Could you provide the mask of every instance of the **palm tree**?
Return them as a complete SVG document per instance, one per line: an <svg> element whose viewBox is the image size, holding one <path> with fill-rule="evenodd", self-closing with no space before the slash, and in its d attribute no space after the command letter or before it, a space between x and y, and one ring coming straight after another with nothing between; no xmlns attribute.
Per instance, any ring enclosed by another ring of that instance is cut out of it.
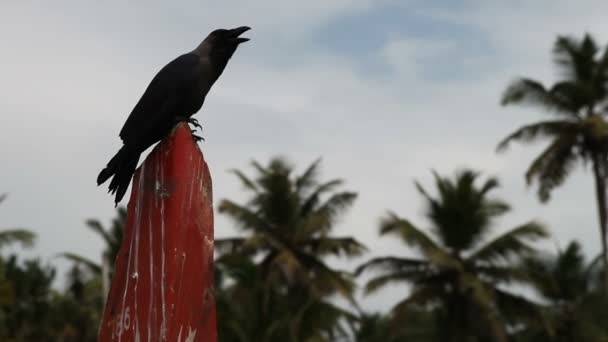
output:
<svg viewBox="0 0 608 342"><path fill-rule="evenodd" d="M23 247L28 248L33 246L36 237L34 233L28 230L20 228L12 228L0 230L0 248L9 245L17 243L21 244ZM6 278L5 271L0 258L0 304L12 303L15 299L14 293L15 292L10 282ZM0 194L0 204L7 198L7 194Z"/></svg>
<svg viewBox="0 0 608 342"><path fill-rule="evenodd" d="M91 273L90 270L79 263L74 263L68 273L67 276L68 283L65 291L54 295L50 304L53 314L51 319L54 331L53 336L55 341L77 341L82 342L97 341L98 326L102 316L103 291L102 290L101 277Z"/></svg>
<svg viewBox="0 0 608 342"><path fill-rule="evenodd" d="M528 185L535 181L538 185L538 195L542 202L548 201L552 190L563 183L579 159L586 164L591 163L594 177L604 269L608 270L607 220L606 181L608 170L607 156L608 152L608 123L604 118L608 104L606 100L608 76L608 48L601 51L591 36L586 34L581 41L570 37L558 37L555 43L553 52L555 62L562 78L548 89L538 81L527 78L517 80L508 87L502 99L502 105L521 104L529 104L538 106L554 114L556 119L537 122L520 128L505 138L498 146L499 151L506 149L510 142L515 141L527 143L544 138L551 140L549 145L530 165L525 175ZM608 271L605 285L608 290Z"/></svg>
<svg viewBox="0 0 608 342"><path fill-rule="evenodd" d="M14 302L0 305L0 341L41 341L48 340L51 335L50 329L52 314L50 303L53 291L51 285L55 275L55 270L51 267L43 265L39 259L20 262L15 254L0 260L1 268L13 291Z"/></svg>
<svg viewBox="0 0 608 342"><path fill-rule="evenodd" d="M105 241L105 247L102 253L102 258L101 263L96 262L82 256L72 253L66 252L59 255L80 264L84 264L94 275L101 277L104 299L109 290L110 281L114 272L114 263L122 242L126 220L127 212L126 208L122 207L117 207L116 217L112 219L112 224L110 228L104 228L103 224L98 219L89 219L85 222L88 228L99 235Z"/></svg>
<svg viewBox="0 0 608 342"><path fill-rule="evenodd" d="M532 305L523 299L503 290L499 285L522 280L524 276L513 262L514 258L533 253L535 249L529 243L546 236L545 230L541 224L531 221L514 228L491 240L486 239L492 230L495 219L507 213L510 209L508 204L499 199L489 197L489 192L498 187L498 181L494 178L487 179L481 186L477 186L478 173L470 170L464 170L456 175L453 181L434 173L438 196L433 198L417 181L415 186L426 201L426 216L431 224L429 234L409 221L391 212L381 220L380 234L398 237L407 245L414 247L422 254L422 258L397 257L393 256L377 257L358 267L357 273L372 270L378 273L366 284L366 293L372 293L391 283L408 283L413 285L411 293L397 304L392 311L397 320L404 319L402 314L412 307L433 308L443 316L444 326L439 329L444 335L442 341L468 341L474 337L496 341L507 341L507 333L500 319L516 308L520 314L524 309L533 312Z"/></svg>
<svg viewBox="0 0 608 342"><path fill-rule="evenodd" d="M351 237L334 237L329 234L339 218L354 201L356 197L356 193L344 191L336 191L343 182L337 179L321 183L318 181L320 160L315 161L301 175L293 176L293 168L282 158L273 158L266 167L254 161L252 164L257 173L255 178L250 178L237 169L232 171L239 179L251 196L245 204L239 204L230 200L222 200L219 206L219 212L228 215L245 232L245 236L225 239L217 239L215 245L220 256L241 255L257 261L254 263L259 270L267 291L278 291L288 296L290 300L301 305L321 305L319 300L334 294L339 294L354 304L353 292L355 284L351 275L343 271L333 269L322 260L328 256L339 256L353 257L361 255L366 247Z"/></svg>
<svg viewBox="0 0 608 342"><path fill-rule="evenodd" d="M524 266L533 287L542 298L551 304L546 311L555 331L555 341L565 342L584 341L603 341L608 340L608 330L606 326L608 322L608 317L605 313L606 298L599 295L596 290L599 284L599 273L596 266L599 257L587 265L579 244L574 241L568 244L565 250L560 250L557 255L528 258L524 262ZM531 336L537 340L543 337L543 331L531 331Z"/></svg>

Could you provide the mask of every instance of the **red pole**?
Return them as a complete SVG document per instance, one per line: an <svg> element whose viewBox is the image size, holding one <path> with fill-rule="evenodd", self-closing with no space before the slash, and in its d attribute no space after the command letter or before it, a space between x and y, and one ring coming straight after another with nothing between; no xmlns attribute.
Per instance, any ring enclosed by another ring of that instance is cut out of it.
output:
<svg viewBox="0 0 608 342"><path fill-rule="evenodd" d="M171 135L158 144L137 171L134 177L123 242L116 260L116 266L99 333L99 341L191 341L217 342L213 275L213 221L211 180L208 167L199 148L194 142L188 124L180 124Z"/></svg>

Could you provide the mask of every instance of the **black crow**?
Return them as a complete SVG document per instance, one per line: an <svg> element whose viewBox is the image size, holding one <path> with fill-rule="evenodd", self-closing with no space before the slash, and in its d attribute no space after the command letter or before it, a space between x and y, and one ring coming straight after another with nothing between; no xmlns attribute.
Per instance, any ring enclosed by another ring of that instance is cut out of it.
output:
<svg viewBox="0 0 608 342"><path fill-rule="evenodd" d="M210 33L197 48L176 58L161 69L153 79L132 111L121 130L119 136L123 142L122 147L99 174L96 180L99 186L113 176L109 186L109 192L115 195L115 204L121 201L128 187L139 160L141 153L167 135L177 123L185 121L198 125L197 121L190 117L200 110L209 91L214 83L222 73L239 44L250 40L239 36L251 28L245 26L232 29L219 29Z"/></svg>

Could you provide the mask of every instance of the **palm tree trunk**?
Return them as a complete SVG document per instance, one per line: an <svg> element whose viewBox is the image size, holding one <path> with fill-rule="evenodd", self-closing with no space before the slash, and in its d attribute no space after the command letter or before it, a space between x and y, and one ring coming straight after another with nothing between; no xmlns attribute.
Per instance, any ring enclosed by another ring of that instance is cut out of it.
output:
<svg viewBox="0 0 608 342"><path fill-rule="evenodd" d="M468 326L469 320L467 316L466 305L465 301L455 295L449 296L446 302L447 310L447 340L450 342L466 342L468 339L470 327Z"/></svg>
<svg viewBox="0 0 608 342"><path fill-rule="evenodd" d="M492 305L480 301L474 298L470 302L469 307L474 310L475 314L471 316L481 323L477 328L477 335L484 340L487 340L495 342L508 342L508 335L504 323L501 319L496 309Z"/></svg>
<svg viewBox="0 0 608 342"><path fill-rule="evenodd" d="M606 203L607 202L606 195L606 164L601 156L597 154L593 154L593 167L595 182L597 202L598 204L598 214L599 218L601 242L604 277L604 285L603 289L608 293L608 249L606 237L607 223L607 211L608 209Z"/></svg>
<svg viewBox="0 0 608 342"><path fill-rule="evenodd" d="M505 327L503 323L494 310L488 313L488 316L486 316L486 320L489 327L489 338L496 342L508 342L508 336Z"/></svg>

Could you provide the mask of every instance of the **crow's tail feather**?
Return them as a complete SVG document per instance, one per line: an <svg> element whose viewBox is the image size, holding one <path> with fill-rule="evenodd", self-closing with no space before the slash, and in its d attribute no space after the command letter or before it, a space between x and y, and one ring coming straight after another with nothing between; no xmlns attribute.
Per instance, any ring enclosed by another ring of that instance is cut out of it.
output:
<svg viewBox="0 0 608 342"><path fill-rule="evenodd" d="M121 201L131 181L132 176L137 166L140 157L140 153L135 151L131 151L124 145L108 163L106 167L100 172L97 178L97 184L100 185L107 181L111 177L113 177L110 183L108 192L115 194L115 204Z"/></svg>

